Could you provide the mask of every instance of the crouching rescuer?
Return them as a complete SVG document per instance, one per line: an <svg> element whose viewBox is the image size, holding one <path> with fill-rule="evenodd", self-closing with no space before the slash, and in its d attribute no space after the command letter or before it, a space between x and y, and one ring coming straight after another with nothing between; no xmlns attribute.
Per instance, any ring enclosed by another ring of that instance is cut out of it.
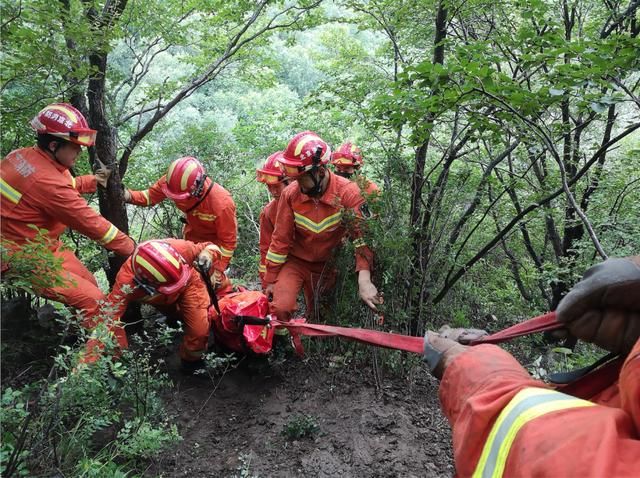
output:
<svg viewBox="0 0 640 478"><path fill-rule="evenodd" d="M209 280L214 289L221 289L229 285L217 283L216 278L224 277L221 270L225 263L224 257L219 248L211 243L197 243L176 239L149 240L138 245L131 257L124 263L117 275L115 285L106 300L102 313L118 319L124 312L128 304L135 301L151 304L162 312L179 316L184 325L184 336L179 351L184 373L191 373L203 366L202 356L206 352L210 327L208 312L211 299L204 280ZM198 269L206 273L205 279Z"/></svg>

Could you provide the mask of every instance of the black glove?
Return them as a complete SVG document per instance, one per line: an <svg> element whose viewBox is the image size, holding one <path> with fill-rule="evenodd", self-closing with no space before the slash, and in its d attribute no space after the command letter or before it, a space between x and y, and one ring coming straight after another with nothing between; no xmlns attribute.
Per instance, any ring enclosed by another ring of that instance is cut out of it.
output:
<svg viewBox="0 0 640 478"><path fill-rule="evenodd" d="M574 336L616 353L628 353L640 336L640 256L610 259L594 266L587 270L583 277L561 301L556 311L559 322L563 323Z"/></svg>

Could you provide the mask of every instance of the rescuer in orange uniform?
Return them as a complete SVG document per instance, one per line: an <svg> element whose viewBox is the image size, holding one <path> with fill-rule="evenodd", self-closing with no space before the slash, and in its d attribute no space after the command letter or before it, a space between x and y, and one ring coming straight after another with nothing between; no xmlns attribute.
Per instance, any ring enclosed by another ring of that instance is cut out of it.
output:
<svg viewBox="0 0 640 478"><path fill-rule="evenodd" d="M176 205L186 215L186 224L183 231L183 239L194 242L211 242L219 246L223 256L222 263L225 270L232 257L237 244L237 231L236 206L229 192L220 185L214 182L207 176L203 165L194 157L184 157L176 160L169 166L167 173L148 189L143 191L125 190L125 200L129 203L140 206L153 206L168 197L173 200Z"/></svg>
<svg viewBox="0 0 640 478"><path fill-rule="evenodd" d="M288 180L279 161L282 156L282 150L269 156L261 168L256 169L257 177L257 181L265 184L272 198L272 199L263 209L260 214L259 221L260 234L259 239L260 258L259 273L263 288L265 287L264 278L266 271L266 255L268 250L275 225L278 201L284 188L288 185Z"/></svg>
<svg viewBox="0 0 640 478"><path fill-rule="evenodd" d="M55 256L61 258L65 285L37 290L39 295L79 309L84 313L86 328L96 325L87 320L97 312L97 301L105 298L93 275L70 250L64 249L59 236L69 227L100 243L106 248L120 255L130 255L134 248L134 241L123 233L89 206L79 193L96 191L96 181L105 186L110 172L102 167L98 174L73 178L68 170L74 166L83 146L92 146L95 141L96 131L89 128L85 117L71 105L57 102L46 107L32 120L31 125L37 132L37 146L12 151L0 164L0 210L2 239L10 242L7 246L9 250L18 247L36 236L37 232L32 226L47 230L48 246Z"/></svg>
<svg viewBox="0 0 640 478"><path fill-rule="evenodd" d="M279 200L275 227L266 257L265 292L272 300L272 310L280 320L288 320L297 308L296 300L298 292L303 288L308 312L313 316L314 308L314 297L333 285L333 267L327 264L347 233L354 242L360 298L374 311L383 299L371 281L373 254L363 241L359 221L364 200L357 186L346 179L331 173L327 167L330 156L329 146L316 134L307 130L298 134L290 141L280 160L286 175L297 182L286 187Z"/></svg>
<svg viewBox="0 0 640 478"><path fill-rule="evenodd" d="M190 372L202 366L202 355L206 352L210 326L208 315L208 310L211 300L205 283L199 271L193 266L198 265L206 271L214 289L217 287L215 270L220 270L224 259L219 248L209 242L196 243L178 239L149 240L138 245L131 257L126 261L117 274L113 289L107 297L102 313L117 320L124 312L130 302L137 301L151 304L163 311L172 310L174 314L179 314L185 327L183 341L180 347L180 355L185 371Z"/></svg>
<svg viewBox="0 0 640 478"><path fill-rule="evenodd" d="M583 280L577 284L561 302L557 310L557 320L565 324L571 334L626 357L616 383L602 393L581 399L550 389L548 385L532 378L512 356L498 347L486 344L467 348L454 340L429 332L425 339L425 359L437 376L441 376L440 395L443 410L453 429L454 457L458 476L518 477L626 477L637 476L640 471L640 256L624 259L610 259L588 270Z"/></svg>
<svg viewBox="0 0 640 478"><path fill-rule="evenodd" d="M374 183L361 174L361 169L364 163L361 151L359 147L347 141L331 154L331 163L335 168L336 174L354 181L358 185L366 199L377 197L380 193L379 187Z"/></svg>

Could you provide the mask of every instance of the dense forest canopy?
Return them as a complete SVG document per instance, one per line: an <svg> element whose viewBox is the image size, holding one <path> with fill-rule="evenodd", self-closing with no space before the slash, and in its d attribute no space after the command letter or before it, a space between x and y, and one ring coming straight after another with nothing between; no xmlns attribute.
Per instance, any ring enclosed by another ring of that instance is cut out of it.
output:
<svg viewBox="0 0 640 478"><path fill-rule="evenodd" d="M100 139L75 173L87 172L99 159L116 170L108 189L97 194L100 212L136 239L177 235L180 225L168 204L149 210L125 209L121 187L144 188L163 173L171 159L194 154L206 164L213 177L233 193L239 208L240 247L234 260L236 276L251 281L257 270L257 216L268 195L254 180L254 167L301 130L312 129L336 147L347 138L363 147L366 174L385 189L368 230L377 255L376 279L387 295L387 316L415 334L430 320L455 317L464 323L489 313L512 317L552 308L586 267L604 255L618 256L638 251L640 205L640 118L637 2L561 1L273 1L35 1L4 1L2 32L2 154L33 142L28 120L47 102L67 100L85 112ZM97 270L106 264L106 256L82 237L69 237Z"/></svg>

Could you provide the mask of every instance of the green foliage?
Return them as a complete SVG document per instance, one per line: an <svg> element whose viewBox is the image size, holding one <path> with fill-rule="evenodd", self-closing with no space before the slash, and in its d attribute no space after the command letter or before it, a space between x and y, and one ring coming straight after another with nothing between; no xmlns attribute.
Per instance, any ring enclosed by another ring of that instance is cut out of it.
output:
<svg viewBox="0 0 640 478"><path fill-rule="evenodd" d="M293 415L284 427L282 434L285 437L290 440L297 440L302 438L309 437L319 432L320 428L317 422L317 419L310 415L304 414L300 414L298 415Z"/></svg>
<svg viewBox="0 0 640 478"><path fill-rule="evenodd" d="M52 467L75 476L127 476L146 461L154 457L180 439L176 427L170 423L160 398L160 392L170 386L167 376L159 371L157 365L151 362L148 354L126 349L119 360L105 357L90 365L78 363L78 351L65 346L55 358L55 364L48 378L18 390L8 388L3 390L2 401L3 444L2 453L2 474L24 470L48 470ZM109 334L98 332L93 337L100 337L107 346L106 352L113 353L113 345L109 340ZM141 350L157 347L159 343L148 336L140 345L145 347Z"/></svg>
<svg viewBox="0 0 640 478"><path fill-rule="evenodd" d="M70 279L66 279L59 273L62 269L62 258L55 256L51 248L47 230L37 229L34 225L29 226L38 231L33 239L27 239L24 243L18 244L4 238L0 239L0 260L7 271L3 273L2 289L23 290L32 294L37 294L37 291L44 288L61 286L67 283Z"/></svg>

